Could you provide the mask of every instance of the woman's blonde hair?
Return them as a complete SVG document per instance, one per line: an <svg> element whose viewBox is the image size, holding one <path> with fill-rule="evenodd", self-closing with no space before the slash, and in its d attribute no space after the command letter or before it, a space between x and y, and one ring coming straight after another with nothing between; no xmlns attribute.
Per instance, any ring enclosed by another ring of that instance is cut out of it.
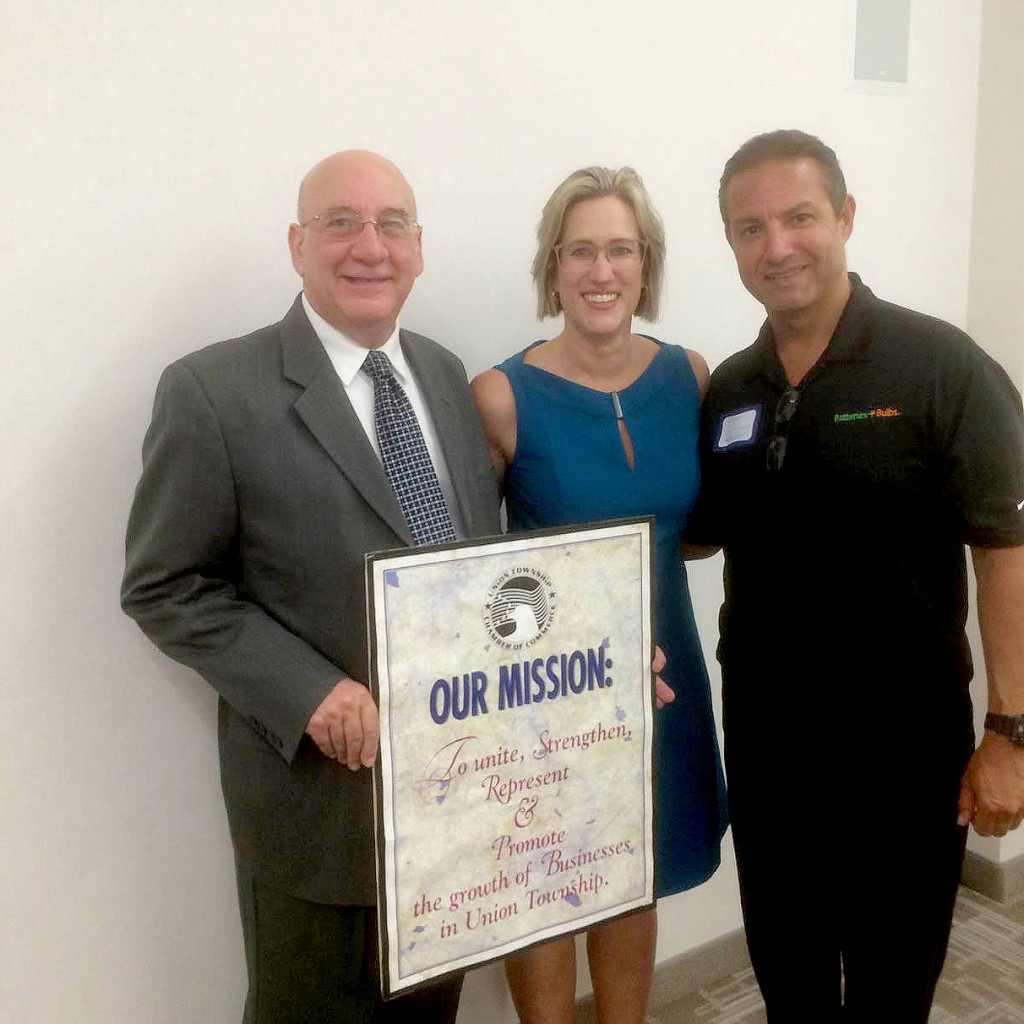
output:
<svg viewBox="0 0 1024 1024"><path fill-rule="evenodd" d="M553 284L557 269L555 250L561 239L565 219L572 207L581 201L613 196L621 200L633 213L644 250L641 293L636 314L647 321L657 320L663 277L665 254L665 239L663 223L652 203L640 176L631 166L614 169L592 165L574 172L558 185L545 205L537 229L538 244L532 267L532 274L538 297L537 314L539 319L558 315L563 307Z"/></svg>

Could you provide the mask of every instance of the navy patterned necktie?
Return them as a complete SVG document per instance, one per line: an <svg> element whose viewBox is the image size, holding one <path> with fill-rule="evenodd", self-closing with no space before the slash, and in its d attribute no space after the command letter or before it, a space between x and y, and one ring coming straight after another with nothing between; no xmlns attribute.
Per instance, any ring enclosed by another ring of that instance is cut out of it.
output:
<svg viewBox="0 0 1024 1024"><path fill-rule="evenodd" d="M373 381L375 426L383 464L399 502L405 519L417 545L455 540L455 534L450 514L411 403L396 379L387 355L372 349L365 358L363 368Z"/></svg>

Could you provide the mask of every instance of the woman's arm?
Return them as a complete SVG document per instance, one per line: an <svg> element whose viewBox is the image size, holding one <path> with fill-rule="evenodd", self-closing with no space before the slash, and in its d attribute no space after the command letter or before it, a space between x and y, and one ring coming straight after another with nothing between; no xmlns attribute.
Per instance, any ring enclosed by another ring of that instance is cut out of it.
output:
<svg viewBox="0 0 1024 1024"><path fill-rule="evenodd" d="M703 401L707 391L710 379L710 372L707 364L705 360L699 353L694 350L686 349L686 353L688 357L697 385L700 400Z"/></svg>
<svg viewBox="0 0 1024 1024"><path fill-rule="evenodd" d="M510 383L504 373L497 369L489 369L476 376L471 385L483 424L493 471L501 493L507 467L514 457L517 438L517 414L515 400Z"/></svg>

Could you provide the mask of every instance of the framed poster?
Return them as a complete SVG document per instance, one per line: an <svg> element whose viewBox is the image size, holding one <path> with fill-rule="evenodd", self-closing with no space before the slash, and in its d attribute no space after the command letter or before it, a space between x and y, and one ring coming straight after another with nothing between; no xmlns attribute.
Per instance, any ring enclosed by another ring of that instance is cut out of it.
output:
<svg viewBox="0 0 1024 1024"><path fill-rule="evenodd" d="M373 772L382 993L386 998L533 944L653 904L651 522L644 518L366 556L371 686L380 711L380 759Z"/></svg>

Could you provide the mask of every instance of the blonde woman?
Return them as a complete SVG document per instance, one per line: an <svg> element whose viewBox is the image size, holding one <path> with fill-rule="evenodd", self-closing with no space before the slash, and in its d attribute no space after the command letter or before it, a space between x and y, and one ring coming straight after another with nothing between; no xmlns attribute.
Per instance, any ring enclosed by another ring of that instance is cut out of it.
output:
<svg viewBox="0 0 1024 1024"><path fill-rule="evenodd" d="M655 637L669 659L662 676L677 698L656 715L655 746L656 895L664 896L701 884L717 869L726 819L723 779L712 716L709 685L692 611L680 546L680 534L698 491L697 437L700 401L709 378L706 363L697 353L632 332L633 315L656 319L665 257L665 232L636 171L591 167L573 173L557 187L543 210L533 268L540 318L563 315L562 332L537 342L476 378L473 385L512 530L524 530L642 514L655 515ZM600 1024L642 1023L654 965L657 925L653 909L597 925L587 933L588 958ZM553 941L507 959L505 970L522 1024L571 1024L575 993L575 943L572 937Z"/></svg>

